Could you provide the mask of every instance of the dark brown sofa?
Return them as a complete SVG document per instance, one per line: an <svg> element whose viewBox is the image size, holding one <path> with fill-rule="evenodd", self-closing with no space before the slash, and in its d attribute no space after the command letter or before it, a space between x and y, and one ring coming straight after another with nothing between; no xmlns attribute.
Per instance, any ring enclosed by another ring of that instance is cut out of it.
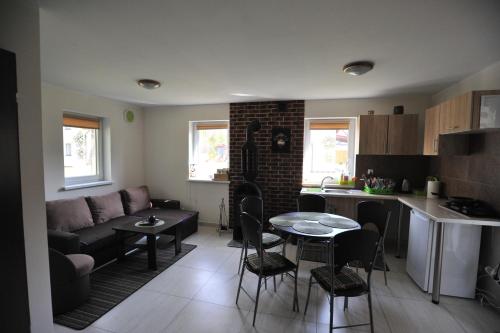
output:
<svg viewBox="0 0 500 333"><path fill-rule="evenodd" d="M140 237L136 235L124 233L116 234L112 227L122 224L139 221L150 215L154 215L161 219L176 219L182 221L182 239L197 231L198 227L198 212L182 210L178 201L172 201L150 198L149 192L146 186L131 188L101 196L84 197L51 201L46 202L49 246L64 254L81 253L90 255L94 258L96 267L116 258L120 251L121 237L127 238L127 244Z"/></svg>

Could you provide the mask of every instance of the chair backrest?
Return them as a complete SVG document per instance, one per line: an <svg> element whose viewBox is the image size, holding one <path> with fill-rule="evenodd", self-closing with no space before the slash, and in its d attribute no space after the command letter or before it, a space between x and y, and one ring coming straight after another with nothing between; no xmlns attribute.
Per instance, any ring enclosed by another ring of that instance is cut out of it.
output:
<svg viewBox="0 0 500 333"><path fill-rule="evenodd" d="M240 206L240 210L241 212L245 212L256 218L262 223L263 223L263 202L261 198L257 196L249 195L250 196L245 196L241 201Z"/></svg>
<svg viewBox="0 0 500 333"><path fill-rule="evenodd" d="M338 273L348 262L359 261L366 272L371 273L373 266L380 238L379 234L370 230L364 230L352 230L341 233L335 236L333 242L335 247L334 250L334 258L335 272Z"/></svg>
<svg viewBox="0 0 500 333"><path fill-rule="evenodd" d="M357 221L360 225L363 230L370 230L378 232L380 236L385 238L391 214L391 211L382 203L378 201L362 201L357 204Z"/></svg>
<svg viewBox="0 0 500 333"><path fill-rule="evenodd" d="M299 196L297 200L297 207L299 212L315 212L324 213L326 206L326 202L325 198L319 195L311 194L305 194Z"/></svg>
<svg viewBox="0 0 500 333"><path fill-rule="evenodd" d="M262 253L262 225L260 221L256 218L248 213L242 212L240 216L241 225L244 244L246 247L249 243L254 246L260 257Z"/></svg>

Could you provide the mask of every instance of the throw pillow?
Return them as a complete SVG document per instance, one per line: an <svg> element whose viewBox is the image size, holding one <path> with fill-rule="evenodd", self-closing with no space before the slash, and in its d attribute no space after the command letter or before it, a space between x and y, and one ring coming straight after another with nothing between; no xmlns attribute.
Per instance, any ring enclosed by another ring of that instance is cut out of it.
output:
<svg viewBox="0 0 500 333"><path fill-rule="evenodd" d="M68 232L72 232L81 229L94 226L94 225L91 213L86 201L82 196L74 199L66 199L50 201L46 202L47 225L48 229Z"/></svg>
<svg viewBox="0 0 500 333"><path fill-rule="evenodd" d="M87 197L86 199L92 215L94 223L97 224L104 223L112 219L117 217L124 216L124 211L122 201L119 192L114 192L109 194L101 196L95 196Z"/></svg>
<svg viewBox="0 0 500 333"><path fill-rule="evenodd" d="M139 187L135 187L126 189L121 192L123 197L123 201L126 214L131 215L139 211L151 208L151 201L148 188L147 186L141 186Z"/></svg>

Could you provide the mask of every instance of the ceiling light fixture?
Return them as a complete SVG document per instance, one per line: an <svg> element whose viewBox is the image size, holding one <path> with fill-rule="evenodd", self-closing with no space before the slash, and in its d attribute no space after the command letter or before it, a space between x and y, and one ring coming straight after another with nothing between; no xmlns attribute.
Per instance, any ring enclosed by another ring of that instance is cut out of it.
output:
<svg viewBox="0 0 500 333"><path fill-rule="evenodd" d="M355 61L357 62L352 62L347 64L343 66L343 72L344 72L350 75L357 76L364 74L373 69L374 65L374 63L370 61Z"/></svg>
<svg viewBox="0 0 500 333"><path fill-rule="evenodd" d="M233 93L230 95L234 96L243 97L248 97L253 96L255 95L244 93Z"/></svg>
<svg viewBox="0 0 500 333"><path fill-rule="evenodd" d="M158 81L150 79L139 79L141 80L137 80L137 84L143 88L151 90L159 88L161 85L162 84Z"/></svg>

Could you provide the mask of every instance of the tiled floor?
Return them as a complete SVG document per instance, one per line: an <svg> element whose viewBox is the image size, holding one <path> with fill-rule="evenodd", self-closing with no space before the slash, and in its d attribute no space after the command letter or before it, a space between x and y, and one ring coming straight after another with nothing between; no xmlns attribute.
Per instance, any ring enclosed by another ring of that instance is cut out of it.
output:
<svg viewBox="0 0 500 333"><path fill-rule="evenodd" d="M293 284L291 278L282 282L278 281L278 291L274 292L271 283L261 295L255 328L252 327L253 302L244 292L240 294L239 306L234 305L238 283L237 266L241 250L225 246L231 237L229 233L219 237L214 228L200 226L200 231L184 241L198 246L197 248L105 315L82 333L162 332L213 333L238 332L328 332L329 308L328 299L322 290L313 288L307 316L303 315L309 271L316 263L301 262L299 289L299 298L301 313L292 312ZM388 260L391 271L388 275L388 286L384 286L383 273L373 272L374 293L373 299L375 331L396 333L431 332L475 333L500 332L500 315L488 308L482 308L477 301L443 297L440 306L432 305L427 294L421 292L405 273L405 261L388 254ZM343 299L337 299L335 306L335 325L368 321L366 296L350 300L348 312L342 312ZM244 278L244 286L253 297L256 290L256 277L247 272ZM367 326L355 329L335 330L336 333L370 331ZM56 325L56 332L75 332L64 327ZM294 247L289 245L288 254L294 259Z"/></svg>

